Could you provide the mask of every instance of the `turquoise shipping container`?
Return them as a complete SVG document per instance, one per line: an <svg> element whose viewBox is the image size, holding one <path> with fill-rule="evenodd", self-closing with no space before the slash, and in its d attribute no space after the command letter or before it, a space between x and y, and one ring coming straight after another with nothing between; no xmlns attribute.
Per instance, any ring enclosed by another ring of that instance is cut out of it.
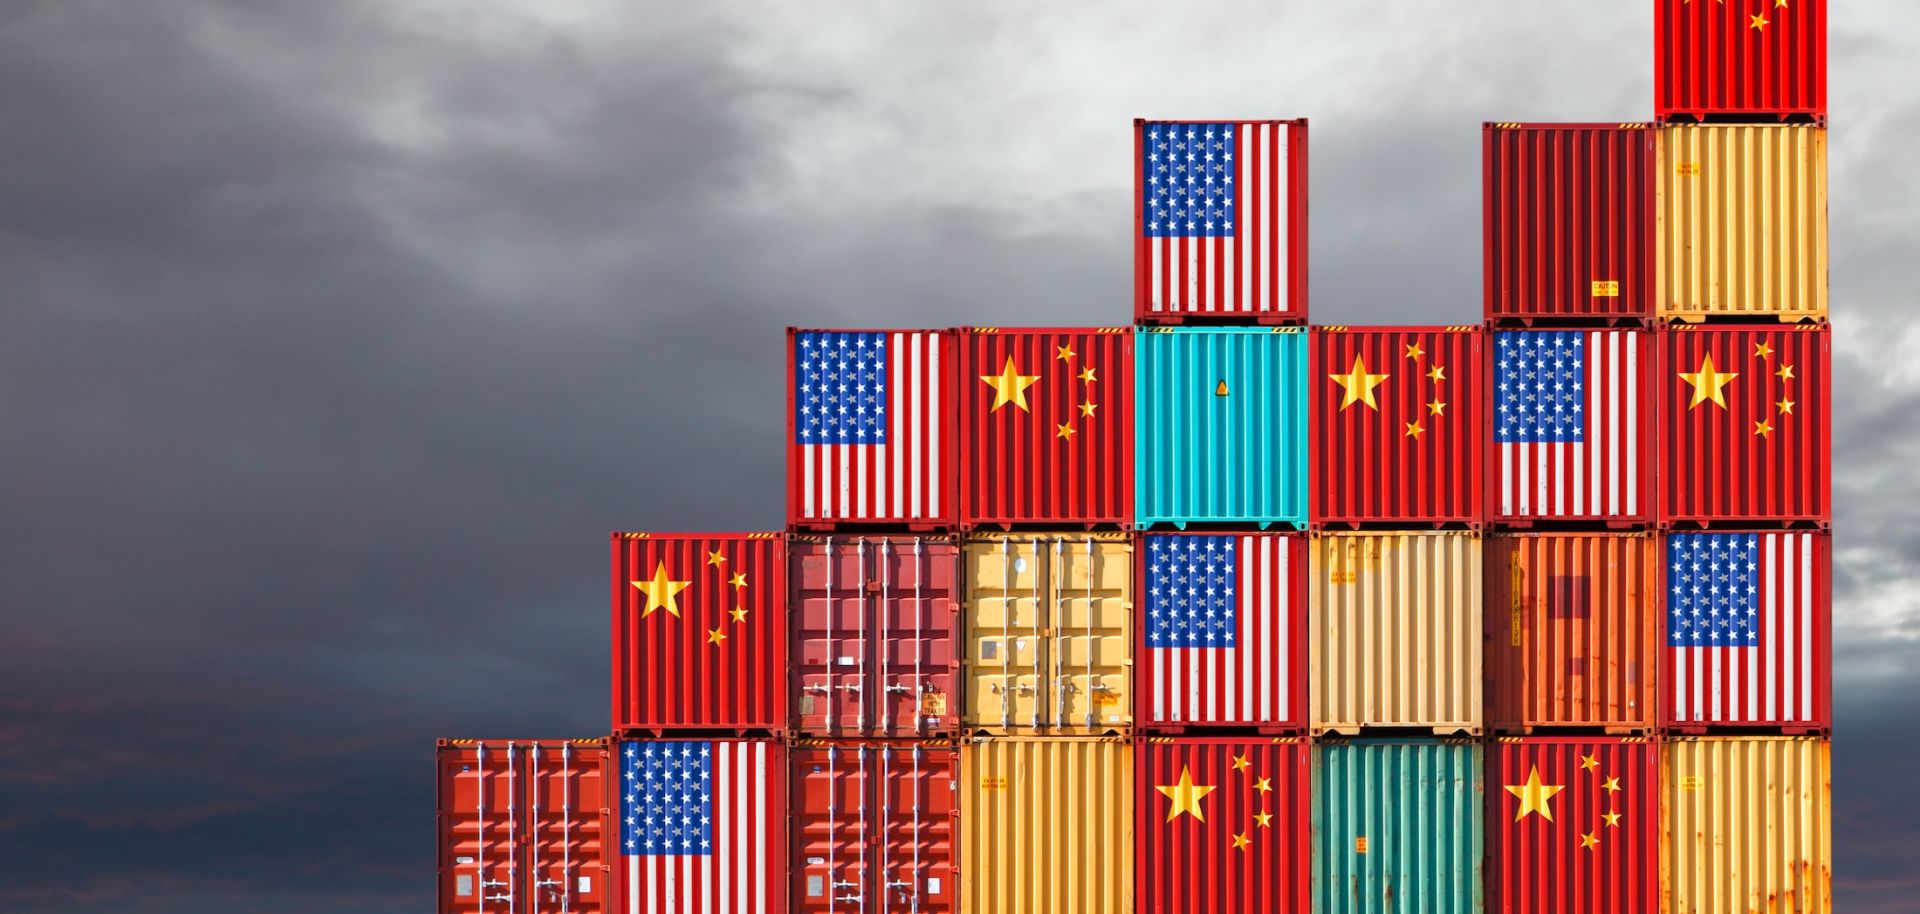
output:
<svg viewBox="0 0 1920 914"><path fill-rule="evenodd" d="M1302 328L1233 327L1142 327L1136 341L1136 513L1140 527L1227 523L1254 526L1303 528L1307 520L1307 336Z"/></svg>
<svg viewBox="0 0 1920 914"><path fill-rule="evenodd" d="M1388 914L1395 911L1428 914L1478 914L1482 911L1484 816L1483 750L1476 741L1455 739L1356 739L1322 741L1315 747L1312 770L1313 911L1317 914Z"/></svg>

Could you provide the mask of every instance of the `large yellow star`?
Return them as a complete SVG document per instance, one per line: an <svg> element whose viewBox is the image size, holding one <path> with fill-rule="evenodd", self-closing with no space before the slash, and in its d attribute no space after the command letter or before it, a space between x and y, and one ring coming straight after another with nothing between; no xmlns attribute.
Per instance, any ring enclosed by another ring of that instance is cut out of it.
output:
<svg viewBox="0 0 1920 914"><path fill-rule="evenodd" d="M632 585L647 595L647 604L642 613L643 618L658 609L663 608L677 618L680 614L675 596L690 585L691 581L675 581L670 578L662 561L657 564L653 577L646 581L631 581Z"/></svg>
<svg viewBox="0 0 1920 914"><path fill-rule="evenodd" d="M1182 813L1189 814L1199 821L1204 822L1204 815L1200 800L1215 790L1214 786L1198 785L1193 782L1189 767L1183 766L1179 781L1172 785L1156 785L1156 790L1172 800L1172 806L1164 821L1169 822Z"/></svg>
<svg viewBox="0 0 1920 914"><path fill-rule="evenodd" d="M994 390L995 399L990 411L995 411L1010 402L1023 411L1030 411L1024 393L1025 389L1038 381L1040 376L1026 376L1020 375L1010 354L1005 363L1002 373L997 376L980 376L981 380Z"/></svg>
<svg viewBox="0 0 1920 914"><path fill-rule="evenodd" d="M1356 402L1363 402L1370 408L1378 410L1378 406L1373 393L1374 388L1388 378L1388 374L1368 374L1363 356L1357 355L1348 374L1330 374L1329 378L1342 387L1344 392L1342 411Z"/></svg>
<svg viewBox="0 0 1920 914"><path fill-rule="evenodd" d="M1519 785L1506 785L1503 789L1520 799L1520 807L1514 819L1517 823L1529 813L1537 813L1548 821L1553 821L1550 799L1565 788L1561 786L1542 784L1536 765L1531 768L1527 781Z"/></svg>
<svg viewBox="0 0 1920 914"><path fill-rule="evenodd" d="M1722 389L1740 374L1732 372L1721 372L1717 370L1710 353L1706 353L1698 371L1693 373L1679 372L1679 377L1693 387L1693 395L1688 409L1694 408L1710 399L1724 410L1727 406Z"/></svg>

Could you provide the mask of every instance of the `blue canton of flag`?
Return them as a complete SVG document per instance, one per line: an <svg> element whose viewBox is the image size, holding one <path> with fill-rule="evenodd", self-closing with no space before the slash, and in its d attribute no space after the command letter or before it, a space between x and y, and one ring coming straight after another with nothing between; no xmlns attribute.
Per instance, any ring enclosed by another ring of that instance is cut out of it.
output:
<svg viewBox="0 0 1920 914"><path fill-rule="evenodd" d="M1154 648L1235 648L1238 631L1237 622L1235 536L1149 536L1147 647Z"/></svg>
<svg viewBox="0 0 1920 914"><path fill-rule="evenodd" d="M1233 237L1235 228L1234 205L1236 200L1233 123L1157 124L1149 126L1144 154L1146 158L1146 179L1143 186L1144 230L1146 237Z"/></svg>
<svg viewBox="0 0 1920 914"><path fill-rule="evenodd" d="M794 426L797 443L819 445L886 444L888 424L886 420L888 362L886 333L834 332L805 332L798 334L795 370Z"/></svg>
<svg viewBox="0 0 1920 914"><path fill-rule="evenodd" d="M625 853L631 856L683 855L704 856L712 854L713 824L712 743L704 741L655 741L625 746L623 762L622 840Z"/></svg>
<svg viewBox="0 0 1920 914"><path fill-rule="evenodd" d="M1583 363L1583 331L1521 331L1496 333L1496 441L1500 443L1545 443L1580 442L1583 437L1587 401Z"/></svg>
<svg viewBox="0 0 1920 914"><path fill-rule="evenodd" d="M1669 537L1668 552L1670 590L1668 630L1670 647L1757 647L1759 643L1759 537L1755 534L1674 534Z"/></svg>

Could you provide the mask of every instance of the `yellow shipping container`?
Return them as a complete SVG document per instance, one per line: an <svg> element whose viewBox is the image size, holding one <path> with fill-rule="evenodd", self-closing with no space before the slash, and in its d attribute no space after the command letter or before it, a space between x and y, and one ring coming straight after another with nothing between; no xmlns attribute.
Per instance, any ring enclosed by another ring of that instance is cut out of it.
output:
<svg viewBox="0 0 1920 914"><path fill-rule="evenodd" d="M1659 131L1656 219L1656 306L1660 317L1692 323L1719 316L1792 321L1827 318L1828 308L1827 137L1824 128L1800 125L1667 126Z"/></svg>
<svg viewBox="0 0 1920 914"><path fill-rule="evenodd" d="M983 914L1121 914L1132 910L1133 868L1133 763L1131 746L1120 738L979 738L962 746L961 859L961 910Z"/></svg>
<svg viewBox="0 0 1920 914"><path fill-rule="evenodd" d="M1668 740L1662 750L1662 893L1668 914L1824 914L1831 911L1831 849L1830 742L1808 737L1687 737Z"/></svg>
<svg viewBox="0 0 1920 914"><path fill-rule="evenodd" d="M1478 733L1482 727L1482 543L1478 534L1461 532L1323 534L1313 538L1310 556L1310 692L1314 733L1357 734L1365 727L1424 728L1437 734Z"/></svg>
<svg viewBox="0 0 1920 914"><path fill-rule="evenodd" d="M963 637L966 641L966 698L962 724L969 729L998 734L1039 732L1101 734L1125 733L1131 722L1131 631L1133 572L1132 541L1127 534L995 534L969 538L964 547Z"/></svg>

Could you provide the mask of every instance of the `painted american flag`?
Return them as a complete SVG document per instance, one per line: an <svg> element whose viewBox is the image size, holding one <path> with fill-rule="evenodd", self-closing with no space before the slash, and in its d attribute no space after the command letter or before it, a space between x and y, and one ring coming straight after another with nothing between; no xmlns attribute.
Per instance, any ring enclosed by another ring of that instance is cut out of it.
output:
<svg viewBox="0 0 1920 914"><path fill-rule="evenodd" d="M1296 191L1291 161L1303 126L1283 121L1199 123L1142 121L1136 127L1140 173L1141 224L1137 266L1142 312L1282 312L1293 310L1290 265L1296 254L1290 232Z"/></svg>
<svg viewBox="0 0 1920 914"><path fill-rule="evenodd" d="M621 742L620 842L614 878L623 881L626 914L677 914L681 912L763 912L775 910L782 885L771 862L779 854L777 804L768 791L780 775L764 741L661 740Z"/></svg>
<svg viewBox="0 0 1920 914"><path fill-rule="evenodd" d="M1812 533L1777 532L1769 533L1679 533L1668 536L1664 681L1669 720L1674 724L1728 725L1823 724L1825 691L1820 661L1828 649L1818 609L1827 592L1824 538Z"/></svg>
<svg viewBox="0 0 1920 914"><path fill-rule="evenodd" d="M1303 605L1294 583L1302 572L1299 538L1276 534L1203 535L1191 534L1146 535L1146 618L1143 661L1135 665L1148 694L1146 711L1150 722L1231 725L1296 722L1301 688L1297 666Z"/></svg>
<svg viewBox="0 0 1920 914"><path fill-rule="evenodd" d="M944 496L952 469L942 457L954 411L951 392L942 388L948 367L949 335L934 331L855 332L798 330L793 334L790 490L794 521L901 521L942 519L950 508Z"/></svg>
<svg viewBox="0 0 1920 914"><path fill-rule="evenodd" d="M1497 516L1512 518L1634 518L1646 515L1643 443L1640 432L1644 379L1641 356L1644 334L1631 330L1516 331L1495 333L1495 442L1497 447L1499 504Z"/></svg>

